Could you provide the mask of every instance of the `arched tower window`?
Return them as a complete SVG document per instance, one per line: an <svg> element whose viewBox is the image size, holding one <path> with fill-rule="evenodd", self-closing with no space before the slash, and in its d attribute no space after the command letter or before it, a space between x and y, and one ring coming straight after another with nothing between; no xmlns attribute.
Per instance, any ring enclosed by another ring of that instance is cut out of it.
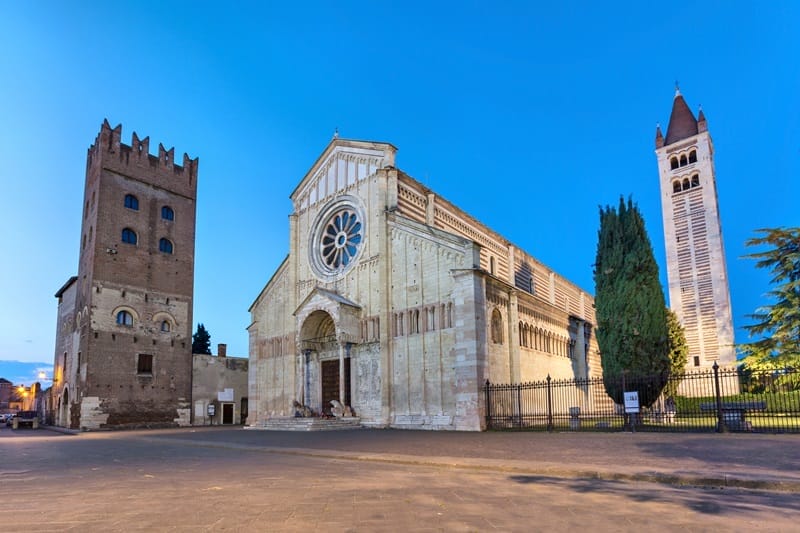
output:
<svg viewBox="0 0 800 533"><path fill-rule="evenodd" d="M670 164L671 170L675 170L675 169L679 168L679 163L677 157L672 157L670 160Z"/></svg>
<svg viewBox="0 0 800 533"><path fill-rule="evenodd" d="M161 332L170 332L171 330L171 325L169 321L165 320L162 320L160 328Z"/></svg>
<svg viewBox="0 0 800 533"><path fill-rule="evenodd" d="M681 192L681 184L679 180L677 180L673 182L673 193L676 193Z"/></svg>
<svg viewBox="0 0 800 533"><path fill-rule="evenodd" d="M697 161L697 154L695 150L691 150L689 154L689 163L696 163Z"/></svg>
<svg viewBox="0 0 800 533"><path fill-rule="evenodd" d="M161 210L161 218L165 220L172 221L174 220L174 212L172 208L168 206L163 206Z"/></svg>
<svg viewBox="0 0 800 533"><path fill-rule="evenodd" d="M137 235L132 229L128 228L124 228L122 231L122 242L125 243L136 245L138 240Z"/></svg>
<svg viewBox="0 0 800 533"><path fill-rule="evenodd" d="M696 174L691 177L691 186L692 188L697 187L700 185L699 179L699 175Z"/></svg>
<svg viewBox="0 0 800 533"><path fill-rule="evenodd" d="M690 183L688 179L689 178L685 178L682 183L682 189L684 190L688 190L690 187Z"/></svg>
<svg viewBox="0 0 800 533"><path fill-rule="evenodd" d="M681 155L680 158L680 167L686 166L688 164L686 155Z"/></svg>
<svg viewBox="0 0 800 533"><path fill-rule="evenodd" d="M116 324L124 326L129 327L133 326L133 316L129 311L123 310L117 313L116 318Z"/></svg>
<svg viewBox="0 0 800 533"><path fill-rule="evenodd" d="M161 238L159 241L159 251L163 253L169 254L173 254L173 246L172 242L165 238Z"/></svg>
<svg viewBox="0 0 800 533"><path fill-rule="evenodd" d="M134 210L139 210L139 205L138 198L131 194L126 194L124 200L124 207Z"/></svg>

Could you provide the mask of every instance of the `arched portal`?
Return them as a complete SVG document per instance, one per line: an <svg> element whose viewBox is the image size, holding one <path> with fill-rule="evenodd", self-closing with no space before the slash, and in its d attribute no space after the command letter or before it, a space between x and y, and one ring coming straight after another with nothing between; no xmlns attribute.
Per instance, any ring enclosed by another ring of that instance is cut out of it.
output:
<svg viewBox="0 0 800 533"><path fill-rule="evenodd" d="M330 415L332 406L330 401L337 400L344 406L350 406L350 367L349 344L340 341L337 337L334 319L327 311L317 310L309 314L300 328L300 343L303 359L303 404L310 406L315 411Z"/></svg>

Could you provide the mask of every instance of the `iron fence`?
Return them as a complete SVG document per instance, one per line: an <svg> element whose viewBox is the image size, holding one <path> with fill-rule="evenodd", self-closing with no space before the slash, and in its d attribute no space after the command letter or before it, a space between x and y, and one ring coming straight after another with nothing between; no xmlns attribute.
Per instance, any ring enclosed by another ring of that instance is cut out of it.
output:
<svg viewBox="0 0 800 533"><path fill-rule="evenodd" d="M764 432L769 433L800 432L800 371L792 368L767 371L751 371L740 368L720 368L716 364L711 368L677 375L639 376L622 375L615 377L562 380L548 378L543 381L518 384L485 384L486 427L495 430L535 430L558 431L564 430L683 432ZM642 405L637 413L626 413L623 404L623 391L637 391Z"/></svg>

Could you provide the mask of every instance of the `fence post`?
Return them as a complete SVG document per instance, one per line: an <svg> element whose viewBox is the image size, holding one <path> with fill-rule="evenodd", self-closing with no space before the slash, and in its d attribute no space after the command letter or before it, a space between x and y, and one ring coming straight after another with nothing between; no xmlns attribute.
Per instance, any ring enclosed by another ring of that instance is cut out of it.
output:
<svg viewBox="0 0 800 533"><path fill-rule="evenodd" d="M486 414L486 423L487 429L491 429L492 424L491 413L491 403L490 386L490 382L487 378L485 385L485 396L486 406L485 410Z"/></svg>
<svg viewBox="0 0 800 533"><path fill-rule="evenodd" d="M553 431L553 417L552 410L551 387L551 378L548 373L546 380L547 384L547 407L548 421L547 430L551 432Z"/></svg>
<svg viewBox="0 0 800 533"><path fill-rule="evenodd" d="M517 404L518 424L518 428L522 428L523 424L522 423L522 413L521 396L521 392L522 384L518 384L517 389Z"/></svg>
<svg viewBox="0 0 800 533"><path fill-rule="evenodd" d="M715 360L713 367L715 390L716 407L717 417L717 432L723 432L725 428L723 417L722 408L721 394L719 380L719 366Z"/></svg>

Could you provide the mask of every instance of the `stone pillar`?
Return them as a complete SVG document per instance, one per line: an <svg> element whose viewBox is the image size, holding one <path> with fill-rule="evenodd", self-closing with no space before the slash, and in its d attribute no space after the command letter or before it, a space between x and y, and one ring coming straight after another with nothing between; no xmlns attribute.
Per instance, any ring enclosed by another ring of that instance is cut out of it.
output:
<svg viewBox="0 0 800 533"><path fill-rule="evenodd" d="M516 290L510 290L508 312L507 314L509 323L508 332L510 367L510 383L521 383L520 344L519 340L518 313L518 294Z"/></svg>
<svg viewBox="0 0 800 533"><path fill-rule="evenodd" d="M340 341L339 346L339 401L344 407L345 397L345 387L344 383L345 375L344 361L345 349L345 343Z"/></svg>

